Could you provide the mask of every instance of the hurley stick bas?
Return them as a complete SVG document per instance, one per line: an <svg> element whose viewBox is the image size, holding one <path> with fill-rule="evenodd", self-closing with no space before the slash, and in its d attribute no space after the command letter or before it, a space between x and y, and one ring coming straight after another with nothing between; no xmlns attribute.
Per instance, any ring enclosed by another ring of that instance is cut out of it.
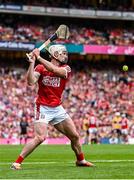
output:
<svg viewBox="0 0 134 180"><path fill-rule="evenodd" d="M69 38L70 34L69 29L67 25L61 24L63 25L60 25L54 34L47 40L38 48L40 52L43 48L46 48L49 44L57 39L60 39L65 40ZM27 52L26 55L29 59L30 57L30 53L28 54Z"/></svg>

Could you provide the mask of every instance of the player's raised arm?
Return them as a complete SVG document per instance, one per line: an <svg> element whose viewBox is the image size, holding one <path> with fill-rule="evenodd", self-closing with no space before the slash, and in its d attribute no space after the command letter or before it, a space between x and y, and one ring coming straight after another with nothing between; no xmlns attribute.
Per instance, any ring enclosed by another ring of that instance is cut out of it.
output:
<svg viewBox="0 0 134 180"><path fill-rule="evenodd" d="M40 75L39 73L34 71L35 59L37 58L34 56L29 56L28 59L29 63L29 67L27 73L27 81L29 86L30 84L30 86L35 84L38 80Z"/></svg>

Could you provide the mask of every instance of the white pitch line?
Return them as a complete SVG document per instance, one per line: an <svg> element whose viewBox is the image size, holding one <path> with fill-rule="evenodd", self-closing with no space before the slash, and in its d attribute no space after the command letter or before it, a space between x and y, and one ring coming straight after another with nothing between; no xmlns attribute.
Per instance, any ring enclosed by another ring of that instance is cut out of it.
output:
<svg viewBox="0 0 134 180"><path fill-rule="evenodd" d="M91 162L93 162L98 163L96 162L101 163L108 163L115 162L113 163L124 162L134 162L134 160L91 160ZM32 165L36 164L34 165L41 164L52 164L61 163L59 164L64 163L62 164L68 163L66 164L75 163L73 162L62 162L56 161L58 162L54 161L51 161L53 162L25 162L22 164L34 164ZM0 162L1 165L7 164L11 164L13 162Z"/></svg>
<svg viewBox="0 0 134 180"><path fill-rule="evenodd" d="M63 162L25 162L21 164L34 164L32 165L36 164L34 165L39 164L50 164L61 163ZM13 162L0 162L0 164L11 164Z"/></svg>
<svg viewBox="0 0 134 180"><path fill-rule="evenodd" d="M105 162L107 163L114 162L118 162L116 163L121 162L134 162L134 160L129 160L125 159L127 160L94 160L91 162L103 162L101 163Z"/></svg>

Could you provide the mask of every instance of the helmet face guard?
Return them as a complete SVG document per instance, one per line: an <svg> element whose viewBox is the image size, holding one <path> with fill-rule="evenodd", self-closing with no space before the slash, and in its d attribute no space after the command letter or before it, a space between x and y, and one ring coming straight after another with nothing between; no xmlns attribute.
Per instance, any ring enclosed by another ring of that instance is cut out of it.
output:
<svg viewBox="0 0 134 180"><path fill-rule="evenodd" d="M67 49L66 48L64 45L54 45L50 46L48 50L51 55L52 56L58 61L61 63L66 64L68 61Z"/></svg>

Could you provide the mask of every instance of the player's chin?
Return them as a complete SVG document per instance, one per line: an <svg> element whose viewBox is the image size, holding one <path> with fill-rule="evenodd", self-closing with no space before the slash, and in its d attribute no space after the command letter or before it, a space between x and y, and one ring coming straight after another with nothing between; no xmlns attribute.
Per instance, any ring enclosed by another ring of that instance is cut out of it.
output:
<svg viewBox="0 0 134 180"><path fill-rule="evenodd" d="M65 59L61 62L64 64L67 64L68 60L69 59Z"/></svg>

